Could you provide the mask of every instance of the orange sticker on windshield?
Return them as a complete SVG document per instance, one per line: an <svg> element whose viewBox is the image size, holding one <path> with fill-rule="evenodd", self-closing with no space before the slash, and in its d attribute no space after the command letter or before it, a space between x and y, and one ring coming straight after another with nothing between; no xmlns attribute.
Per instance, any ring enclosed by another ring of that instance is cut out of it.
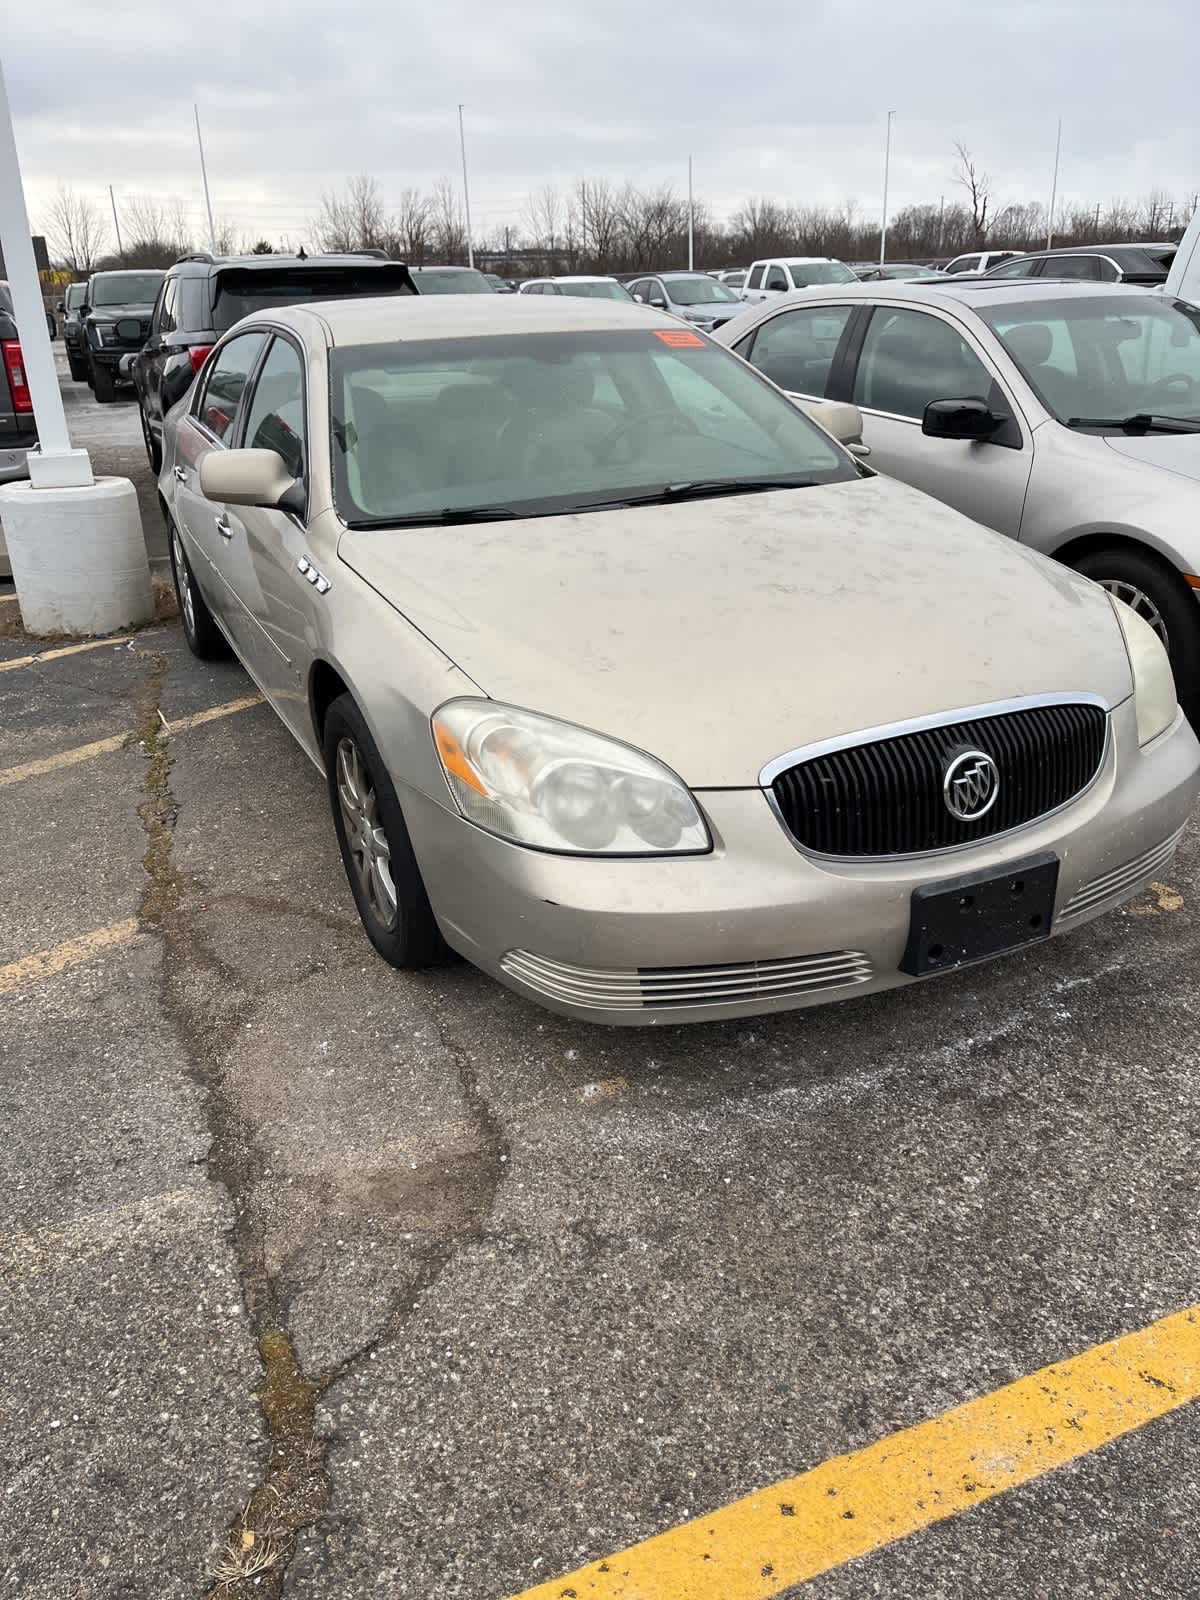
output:
<svg viewBox="0 0 1200 1600"><path fill-rule="evenodd" d="M673 348L690 347L704 347L704 340L692 331L668 329L670 330L655 330L655 336L665 344Z"/></svg>

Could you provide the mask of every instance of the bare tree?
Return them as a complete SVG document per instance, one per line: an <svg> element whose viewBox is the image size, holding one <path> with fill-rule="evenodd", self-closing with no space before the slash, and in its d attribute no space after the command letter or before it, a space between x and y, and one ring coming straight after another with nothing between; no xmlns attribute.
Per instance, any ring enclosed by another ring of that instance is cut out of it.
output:
<svg viewBox="0 0 1200 1600"><path fill-rule="evenodd" d="M463 211L455 187L448 178L442 177L434 186L430 200L430 247L436 258L445 265L465 262L467 251L467 236Z"/></svg>
<svg viewBox="0 0 1200 1600"><path fill-rule="evenodd" d="M108 231L101 214L89 199L78 194L68 186L60 184L43 222L43 227L53 253L78 277L89 275L105 246Z"/></svg>
<svg viewBox="0 0 1200 1600"><path fill-rule="evenodd" d="M979 169L969 151L961 140L956 140L954 147L958 157L954 171L952 181L966 191L970 202L973 244L977 246L982 245L987 235L989 206L991 199L991 178Z"/></svg>
<svg viewBox="0 0 1200 1600"><path fill-rule="evenodd" d="M389 251L416 265L422 265L429 247L432 223L432 205L429 198L420 194L416 188L410 187L403 191L391 223Z"/></svg>
<svg viewBox="0 0 1200 1600"><path fill-rule="evenodd" d="M323 193L315 229L320 246L324 251L341 252L385 246L388 228L383 203L376 180L369 175L361 174L347 181L344 191Z"/></svg>

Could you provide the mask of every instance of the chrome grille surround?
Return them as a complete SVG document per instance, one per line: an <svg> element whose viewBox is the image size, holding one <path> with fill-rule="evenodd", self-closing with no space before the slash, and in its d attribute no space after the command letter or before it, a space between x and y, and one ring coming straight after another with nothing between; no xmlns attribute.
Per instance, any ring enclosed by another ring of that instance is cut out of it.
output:
<svg viewBox="0 0 1200 1600"><path fill-rule="evenodd" d="M594 969L565 963L524 950L510 950L500 961L501 970L523 987L562 1004L599 1011L619 1011L712 1005L781 999L822 990L852 987L869 981L875 974L869 958L863 951L842 950L801 957L708 966L673 968Z"/></svg>

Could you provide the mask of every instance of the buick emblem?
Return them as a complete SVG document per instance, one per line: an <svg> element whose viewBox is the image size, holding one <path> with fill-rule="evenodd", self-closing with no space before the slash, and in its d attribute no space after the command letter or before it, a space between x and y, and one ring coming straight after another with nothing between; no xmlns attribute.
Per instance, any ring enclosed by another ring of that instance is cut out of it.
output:
<svg viewBox="0 0 1200 1600"><path fill-rule="evenodd" d="M988 813L997 800L1000 786L1000 776L994 758L976 748L956 755L946 766L943 781L943 799L949 813L959 821L969 823L977 821Z"/></svg>

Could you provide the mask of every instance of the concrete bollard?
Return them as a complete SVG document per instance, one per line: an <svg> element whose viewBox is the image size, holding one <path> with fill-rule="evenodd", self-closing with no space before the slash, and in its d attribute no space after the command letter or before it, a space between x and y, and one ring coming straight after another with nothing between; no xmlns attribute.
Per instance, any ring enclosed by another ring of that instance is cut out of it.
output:
<svg viewBox="0 0 1200 1600"><path fill-rule="evenodd" d="M85 487L36 488L26 481L0 487L0 512L24 627L33 634L103 635L153 618L153 596L136 490L130 480L103 476Z"/></svg>

